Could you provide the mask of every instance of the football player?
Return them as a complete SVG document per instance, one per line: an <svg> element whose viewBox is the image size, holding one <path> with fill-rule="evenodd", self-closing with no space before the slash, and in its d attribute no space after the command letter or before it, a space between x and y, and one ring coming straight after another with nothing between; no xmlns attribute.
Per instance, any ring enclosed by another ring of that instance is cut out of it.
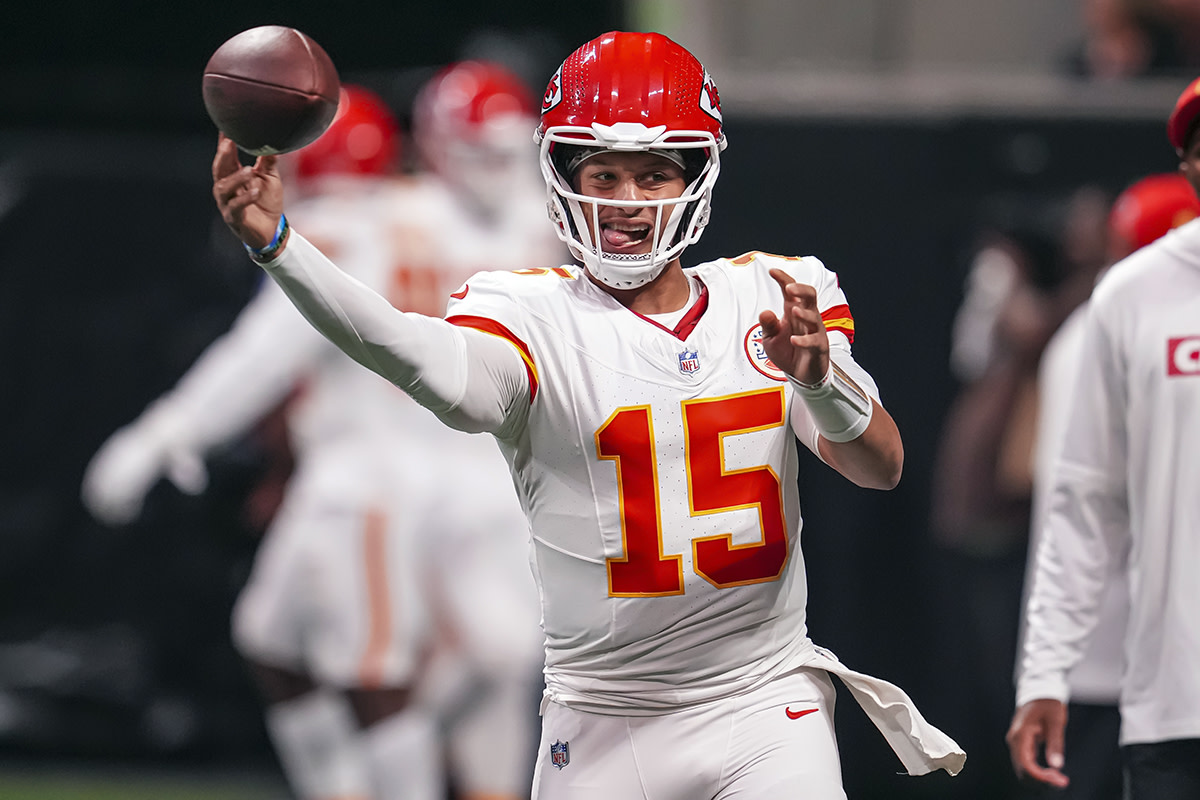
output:
<svg viewBox="0 0 1200 800"><path fill-rule="evenodd" d="M213 193L224 220L312 322L355 359L391 380L452 428L491 433L504 454L532 529L531 559L540 590L545 653L542 735L533 781L535 798L844 797L833 720L833 673L845 681L912 774L959 770L966 757L951 739L925 721L905 693L888 682L852 671L807 638L796 437L823 461L860 486L890 490L901 477L901 438L869 375L852 357L853 318L835 275L817 259L752 253L684 268L680 256L706 226L725 141L717 85L691 53L660 34L610 32L583 45L565 60L547 85L536 135L554 228L580 263L546 268L479 273L455 292L445 320L400 311L347 277L286 220L280 171L272 157L241 168L231 141L221 138L213 165Z"/></svg>

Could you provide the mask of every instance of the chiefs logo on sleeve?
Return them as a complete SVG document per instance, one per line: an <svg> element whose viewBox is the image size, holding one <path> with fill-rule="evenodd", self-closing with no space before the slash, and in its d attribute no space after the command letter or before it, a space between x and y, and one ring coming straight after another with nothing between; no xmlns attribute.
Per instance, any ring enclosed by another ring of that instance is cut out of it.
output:
<svg viewBox="0 0 1200 800"><path fill-rule="evenodd" d="M763 375L777 381L786 381L786 373L771 361L767 355L763 343L764 334L761 325L754 325L746 334L744 338L744 351L751 364Z"/></svg>
<svg viewBox="0 0 1200 800"><path fill-rule="evenodd" d="M1186 337L1172 338L1168 339L1168 353L1167 370L1169 376L1200 376L1200 335Z"/></svg>

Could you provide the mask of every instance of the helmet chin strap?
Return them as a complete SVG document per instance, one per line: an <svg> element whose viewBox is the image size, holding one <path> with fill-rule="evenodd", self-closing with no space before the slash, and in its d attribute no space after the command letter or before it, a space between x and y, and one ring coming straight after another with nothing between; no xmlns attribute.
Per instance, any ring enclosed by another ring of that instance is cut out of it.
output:
<svg viewBox="0 0 1200 800"><path fill-rule="evenodd" d="M651 252L638 254L616 254L603 252L598 213L594 214L591 225L579 225L581 240L577 243L571 243L571 249L595 278L605 285L615 289L633 289L641 287L657 278L673 258L677 257L683 248L663 244L675 239L679 223L685 212L685 203L676 203L669 206L659 205L656 209L656 217L652 235L654 239ZM579 203L571 199L571 212L580 222L586 218ZM663 225L664 210L669 208L666 224Z"/></svg>
<svg viewBox="0 0 1200 800"><path fill-rule="evenodd" d="M583 262L589 273L603 284L615 289L634 289L645 285L659 276L669 262L664 258L660 258L656 264L648 253L644 257L647 263L646 267L637 269L613 268L607 259L596 259L594 252L584 252Z"/></svg>

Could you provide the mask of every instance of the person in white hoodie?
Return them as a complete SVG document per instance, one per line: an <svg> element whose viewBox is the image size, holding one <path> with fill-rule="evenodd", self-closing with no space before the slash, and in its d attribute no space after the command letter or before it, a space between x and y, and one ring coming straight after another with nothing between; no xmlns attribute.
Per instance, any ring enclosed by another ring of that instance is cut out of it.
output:
<svg viewBox="0 0 1200 800"><path fill-rule="evenodd" d="M1112 266L1098 283L1087 306L1070 392L1070 415L1053 472L1025 619L1026 632L1014 716L1007 738L1016 773L1057 788L1069 787L1064 740L1073 669L1084 659L1089 638L1102 616L1105 593L1123 577L1128 583L1128 619L1124 626L1120 696L1120 740L1126 799L1181 800L1200 796L1200 588L1194 574L1200 559L1200 287L1200 221L1190 221ZM1168 137L1181 159L1180 170L1195 192L1200 192L1200 138L1195 135L1200 108L1200 78L1184 90L1168 119Z"/></svg>
<svg viewBox="0 0 1200 800"><path fill-rule="evenodd" d="M1123 664L1122 645L1128 613L1128 587L1123 564L1115 561L1111 565L1111 580L1105 591L1098 622L1081 659L1069 675L1070 698L1066 734L1064 771L1072 776L1072 783L1060 796L1066 800L1120 800L1123 790L1118 741L1120 719L1118 702ZM1055 474L1054 466L1060 452L1065 430L1075 410L1071 392L1080 355L1088 304L1086 300L1065 319L1048 342L1039 362L1037 435L1034 455L1032 508L1025 591L1028 600ZM1108 259L1113 264L1159 238L1165 233L1200 216L1200 200L1185 177L1177 172L1146 176L1125 188L1111 205L1106 232ZM1016 678L1019 682L1024 672L1023 648L1018 647Z"/></svg>

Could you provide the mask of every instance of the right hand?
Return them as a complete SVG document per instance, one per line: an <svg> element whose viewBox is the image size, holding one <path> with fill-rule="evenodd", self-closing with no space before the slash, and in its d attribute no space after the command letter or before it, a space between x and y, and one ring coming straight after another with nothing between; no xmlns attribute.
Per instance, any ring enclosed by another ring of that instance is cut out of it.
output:
<svg viewBox="0 0 1200 800"><path fill-rule="evenodd" d="M263 249L271 243L283 208L283 185L278 169L276 156L259 156L253 166L244 166L240 163L235 142L220 133L215 157L212 165L213 195L223 220L242 242L256 249Z"/></svg>
<svg viewBox="0 0 1200 800"><path fill-rule="evenodd" d="M771 361L790 376L804 384L818 384L824 379L830 367L829 340L818 306L816 289L812 285L795 282L789 274L779 268L772 268L770 274L780 287L784 298L784 307L780 317L768 309L760 313L759 319L763 332L763 347Z"/></svg>
<svg viewBox="0 0 1200 800"><path fill-rule="evenodd" d="M182 491L188 494L198 494L206 488L208 475L202 459L193 453L168 446L155 435L151 425L142 420L121 429L108 439L92 459L85 470L81 494L84 505L97 520L111 526L128 524L139 516L146 496L154 485L165 475Z"/></svg>
<svg viewBox="0 0 1200 800"><path fill-rule="evenodd" d="M1064 763L1064 737L1068 711L1064 703L1053 699L1037 699L1028 702L1017 709L1006 737L1014 770L1020 779L1026 777L1060 788L1065 788L1070 780L1062 770ZM1046 766L1042 766L1038 758L1039 747L1044 744Z"/></svg>

